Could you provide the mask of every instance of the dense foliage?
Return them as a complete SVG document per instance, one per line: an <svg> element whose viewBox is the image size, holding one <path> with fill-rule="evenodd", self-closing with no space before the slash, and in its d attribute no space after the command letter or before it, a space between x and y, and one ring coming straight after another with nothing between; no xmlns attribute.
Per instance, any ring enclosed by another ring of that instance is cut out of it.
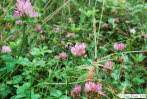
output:
<svg viewBox="0 0 147 99"><path fill-rule="evenodd" d="M119 94L146 94L147 69L146 65L147 61L147 5L146 0L10 0L1 0L0 3L0 77L0 99L119 99Z"/></svg>

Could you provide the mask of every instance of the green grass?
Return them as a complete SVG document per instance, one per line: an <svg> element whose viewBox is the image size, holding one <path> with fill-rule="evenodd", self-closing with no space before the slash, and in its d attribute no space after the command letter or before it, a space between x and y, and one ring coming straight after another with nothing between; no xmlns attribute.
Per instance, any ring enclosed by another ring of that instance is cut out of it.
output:
<svg viewBox="0 0 147 99"><path fill-rule="evenodd" d="M146 67L147 39L145 38L147 31L147 3L143 0L31 0L33 7L40 15L31 19L25 20L27 25L25 30L23 30L24 25L19 25L15 24L16 18L13 17L13 14L16 9L15 4L17 0L0 0L0 50L4 44L12 48L12 53L0 53L0 99L70 99L71 89L77 84L82 85L81 99L87 99L84 90L85 83L90 80L96 83L100 82L103 86L102 92L106 93L99 98L102 99L119 99L117 94L145 94L146 90ZM80 43L84 42L86 45L86 54L81 57L75 57L70 50L66 49L65 45L61 45L61 41L76 43ZM113 69L108 69L109 73L105 73L102 69L107 60L111 60L113 63ZM125 50L118 52L112 47L116 43L125 43ZM67 60L57 60L53 58L62 52L67 52ZM40 34L35 29L35 25L41 25L45 38L46 39L40 39ZM88 79L89 69L90 66L94 66L96 70L92 71L96 74L92 79ZM55 33L55 29L58 25L61 30L59 33ZM66 37L67 33L74 33L75 35L69 38ZM136 30L136 34L131 34L130 31L132 28ZM73 22L68 24L68 18L72 18ZM23 40L24 33L29 37L25 40ZM109 23L108 27L103 26L104 23ZM115 18L119 18L119 22L115 22ZM25 42L23 47L21 42Z"/></svg>

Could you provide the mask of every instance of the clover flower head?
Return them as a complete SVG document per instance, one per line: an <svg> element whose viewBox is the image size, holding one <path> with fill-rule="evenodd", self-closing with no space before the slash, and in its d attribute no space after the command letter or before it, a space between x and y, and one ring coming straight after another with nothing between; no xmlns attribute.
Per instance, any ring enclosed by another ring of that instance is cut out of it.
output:
<svg viewBox="0 0 147 99"><path fill-rule="evenodd" d="M37 13L33 8L30 2L30 0L17 0L16 7L17 7L17 11L15 11L13 16L16 18L18 18L27 17L25 16L32 18L36 16L37 14Z"/></svg>
<svg viewBox="0 0 147 99"><path fill-rule="evenodd" d="M1 52L4 53L8 53L12 51L10 47L5 45L3 45Z"/></svg>

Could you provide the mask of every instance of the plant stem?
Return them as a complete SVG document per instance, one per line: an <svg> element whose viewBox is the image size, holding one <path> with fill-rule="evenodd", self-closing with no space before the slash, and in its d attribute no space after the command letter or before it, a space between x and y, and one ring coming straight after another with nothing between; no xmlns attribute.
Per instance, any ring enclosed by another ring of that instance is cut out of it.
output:
<svg viewBox="0 0 147 99"><path fill-rule="evenodd" d="M26 24L24 24L23 29L23 35L22 42L18 56L18 60L20 56L23 48L24 47L24 43L26 39L27 36L25 30L26 32Z"/></svg>
<svg viewBox="0 0 147 99"><path fill-rule="evenodd" d="M99 37L100 32L101 28L102 18L103 20L103 14L104 10L105 0L103 0L102 9L100 19L98 30L97 34L97 38ZM97 46L99 43L98 39L97 39ZM98 54L98 51L97 52Z"/></svg>
<svg viewBox="0 0 147 99"><path fill-rule="evenodd" d="M97 58L97 46L98 42L97 41L96 28L96 22L95 13L93 16L93 28L94 36L95 48L95 58ZM94 8L94 10L95 10L95 9Z"/></svg>
<svg viewBox="0 0 147 99"><path fill-rule="evenodd" d="M22 42L19 53L18 54L17 60L18 58L19 60L20 55L24 45L25 40L27 39L26 30L26 24L24 24L23 29L23 35ZM12 75L15 70L18 70L16 69L20 66L18 65L8 76L3 82L5 82L8 78L11 74Z"/></svg>
<svg viewBox="0 0 147 99"><path fill-rule="evenodd" d="M31 82L30 95L30 99L31 99L31 94L33 83L32 85L33 81L33 76L32 78L33 74L33 68L31 66Z"/></svg>

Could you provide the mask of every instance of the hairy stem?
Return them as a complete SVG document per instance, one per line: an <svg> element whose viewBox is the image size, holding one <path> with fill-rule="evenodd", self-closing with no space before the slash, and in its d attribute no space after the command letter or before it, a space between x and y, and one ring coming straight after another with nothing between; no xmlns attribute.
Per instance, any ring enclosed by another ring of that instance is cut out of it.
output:
<svg viewBox="0 0 147 99"><path fill-rule="evenodd" d="M26 40L27 37L26 32L26 24L24 24L23 29L23 34L22 43L19 51L18 58L18 60L20 56L23 48L25 44L24 44Z"/></svg>

